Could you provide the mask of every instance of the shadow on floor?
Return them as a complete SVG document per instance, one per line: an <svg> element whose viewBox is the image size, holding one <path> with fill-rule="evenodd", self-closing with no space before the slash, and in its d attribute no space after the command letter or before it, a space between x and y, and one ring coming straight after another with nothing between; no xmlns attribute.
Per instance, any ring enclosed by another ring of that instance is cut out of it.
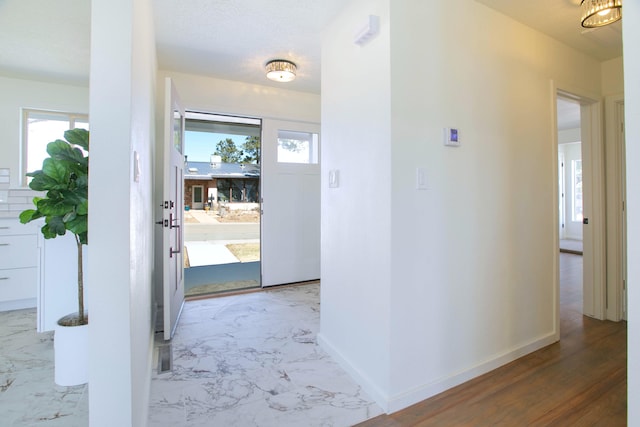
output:
<svg viewBox="0 0 640 427"><path fill-rule="evenodd" d="M185 296L189 297L209 294L214 293L225 292L248 289L260 287L260 261L255 262L235 263L226 264L191 267L184 270L185 274Z"/></svg>

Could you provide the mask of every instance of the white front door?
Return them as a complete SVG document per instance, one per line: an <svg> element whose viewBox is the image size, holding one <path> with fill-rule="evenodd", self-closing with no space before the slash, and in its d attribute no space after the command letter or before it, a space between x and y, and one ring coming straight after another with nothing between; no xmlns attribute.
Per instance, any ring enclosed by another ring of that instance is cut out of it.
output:
<svg viewBox="0 0 640 427"><path fill-rule="evenodd" d="M203 209L204 205L203 198L204 200L203 195L204 187L201 185L195 185L197 186L192 186L192 208L195 209Z"/></svg>
<svg viewBox="0 0 640 427"><path fill-rule="evenodd" d="M173 336L184 302L183 236L184 186L183 178L184 166L183 148L184 144L184 120L185 115L175 88L171 80L167 77L165 87L164 159L163 210L163 265L163 321L164 339L169 340Z"/></svg>
<svg viewBox="0 0 640 427"><path fill-rule="evenodd" d="M313 124L272 120L265 119L263 123L261 188L262 202L262 224L261 245L262 287L320 279L320 166L319 125Z"/></svg>

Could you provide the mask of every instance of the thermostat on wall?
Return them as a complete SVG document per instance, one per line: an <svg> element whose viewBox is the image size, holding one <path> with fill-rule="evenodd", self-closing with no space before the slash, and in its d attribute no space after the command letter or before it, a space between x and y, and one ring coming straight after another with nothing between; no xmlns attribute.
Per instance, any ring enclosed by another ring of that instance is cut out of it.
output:
<svg viewBox="0 0 640 427"><path fill-rule="evenodd" d="M444 131L444 145L447 146L452 146L456 147L460 146L459 132L458 129L454 128L445 128Z"/></svg>

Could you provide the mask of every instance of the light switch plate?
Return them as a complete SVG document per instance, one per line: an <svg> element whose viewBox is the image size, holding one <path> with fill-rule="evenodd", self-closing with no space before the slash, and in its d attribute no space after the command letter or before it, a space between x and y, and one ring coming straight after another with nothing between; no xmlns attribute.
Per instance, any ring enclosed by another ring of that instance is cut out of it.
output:
<svg viewBox="0 0 640 427"><path fill-rule="evenodd" d="M339 170L329 170L329 188L338 188L339 186Z"/></svg>
<svg viewBox="0 0 640 427"><path fill-rule="evenodd" d="M420 190L424 190L428 189L426 171L424 168L417 167L419 168L416 168L416 189Z"/></svg>

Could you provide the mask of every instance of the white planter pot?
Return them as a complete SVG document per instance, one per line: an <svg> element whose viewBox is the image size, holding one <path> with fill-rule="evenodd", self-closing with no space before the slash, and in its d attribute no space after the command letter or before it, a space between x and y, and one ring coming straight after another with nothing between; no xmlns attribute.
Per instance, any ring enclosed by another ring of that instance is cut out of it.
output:
<svg viewBox="0 0 640 427"><path fill-rule="evenodd" d="M76 326L62 326L57 324L55 329L54 340L55 374L55 384L62 386L72 386L88 383L89 345L89 329L88 325Z"/></svg>

